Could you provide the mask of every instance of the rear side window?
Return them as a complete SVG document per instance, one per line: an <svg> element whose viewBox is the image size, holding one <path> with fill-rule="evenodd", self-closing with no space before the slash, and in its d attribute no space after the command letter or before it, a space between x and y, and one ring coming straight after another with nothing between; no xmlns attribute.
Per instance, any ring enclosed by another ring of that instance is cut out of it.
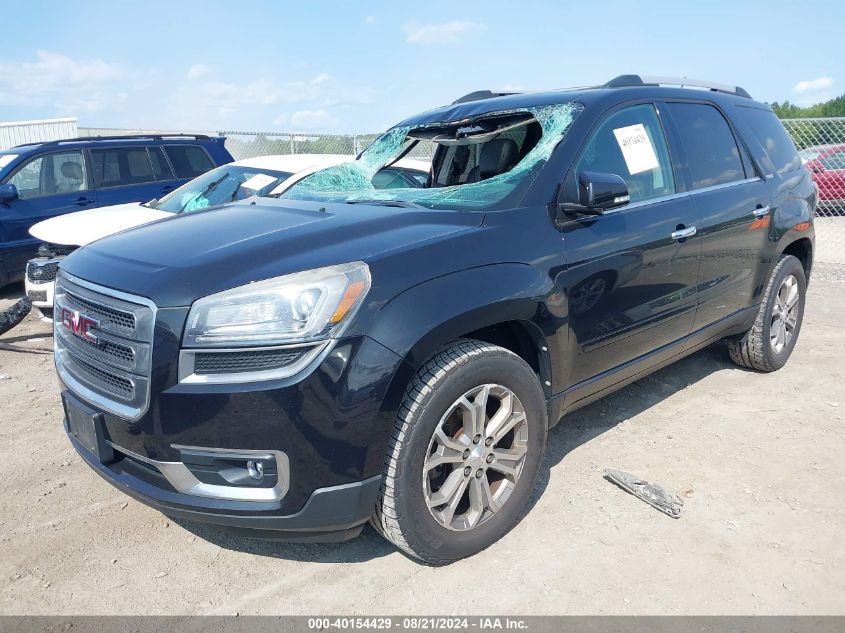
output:
<svg viewBox="0 0 845 633"><path fill-rule="evenodd" d="M157 180L170 180L174 178L171 170L166 160L161 147L147 147L152 165L153 174Z"/></svg>
<svg viewBox="0 0 845 633"><path fill-rule="evenodd" d="M691 189L697 189L744 180L746 176L742 159L735 137L723 115L713 106L703 104L681 103L670 103L669 108L684 148L692 182Z"/></svg>
<svg viewBox="0 0 845 633"><path fill-rule="evenodd" d="M175 145L165 147L165 150L175 171L177 178L194 178L213 168L214 166L205 151L200 146L186 145Z"/></svg>
<svg viewBox="0 0 845 633"><path fill-rule="evenodd" d="M802 163L794 144L792 140L774 113L770 111L744 107L739 108L757 140L763 148L767 156L779 174L783 174L801 168Z"/></svg>
<svg viewBox="0 0 845 633"><path fill-rule="evenodd" d="M96 188L104 188L153 182L155 178L150 158L145 147L132 147L128 148L107 148L90 150L95 184Z"/></svg>

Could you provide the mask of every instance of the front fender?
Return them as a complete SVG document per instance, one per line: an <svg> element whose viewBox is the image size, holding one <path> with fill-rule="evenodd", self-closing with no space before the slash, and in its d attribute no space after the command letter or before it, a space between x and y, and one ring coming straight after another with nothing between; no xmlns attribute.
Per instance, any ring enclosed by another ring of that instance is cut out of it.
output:
<svg viewBox="0 0 845 633"><path fill-rule="evenodd" d="M552 294L554 289L550 279L528 264L507 263L477 267L435 278L404 291L382 307L374 316L367 333L371 337L404 359L407 370L414 372L430 357L446 344L472 331L504 322L517 321L527 325L538 343L545 344L546 333L543 324L548 323L551 318L546 307L546 298Z"/></svg>

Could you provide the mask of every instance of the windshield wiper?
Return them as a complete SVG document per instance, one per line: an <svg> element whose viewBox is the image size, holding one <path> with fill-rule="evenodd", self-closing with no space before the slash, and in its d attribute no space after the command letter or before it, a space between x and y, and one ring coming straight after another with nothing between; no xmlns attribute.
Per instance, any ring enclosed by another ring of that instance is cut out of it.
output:
<svg viewBox="0 0 845 633"><path fill-rule="evenodd" d="M353 200L345 200L346 204L367 204L381 206L386 206L408 208L412 208L427 209L427 207L413 202L401 200L362 199L355 199Z"/></svg>

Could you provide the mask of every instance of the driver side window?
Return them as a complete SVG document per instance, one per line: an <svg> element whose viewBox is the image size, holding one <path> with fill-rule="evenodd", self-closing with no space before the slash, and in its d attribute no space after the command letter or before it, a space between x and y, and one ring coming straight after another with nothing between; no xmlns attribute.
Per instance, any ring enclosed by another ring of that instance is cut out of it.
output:
<svg viewBox="0 0 845 633"><path fill-rule="evenodd" d="M65 151L37 157L26 163L8 179L7 183L16 185L20 199L32 199L62 193L87 190L88 186L82 151Z"/></svg>
<svg viewBox="0 0 845 633"><path fill-rule="evenodd" d="M631 202L644 201L676 193L673 173L666 140L654 106L649 103L625 108L611 115L600 125L586 145L576 166L576 175L584 171L615 174L624 179L627 185Z"/></svg>

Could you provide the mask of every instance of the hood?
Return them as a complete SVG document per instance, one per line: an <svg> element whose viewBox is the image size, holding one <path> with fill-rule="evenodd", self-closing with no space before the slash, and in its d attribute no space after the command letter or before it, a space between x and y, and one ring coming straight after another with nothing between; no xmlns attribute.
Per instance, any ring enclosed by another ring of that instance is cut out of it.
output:
<svg viewBox="0 0 845 633"><path fill-rule="evenodd" d="M481 225L485 214L360 204L326 203L253 198L246 201L173 217L114 235L75 252L63 261L61 268L83 279L122 291L151 298L159 307L187 306L199 297L260 280L318 267L359 260L369 263L375 258ZM413 271L421 276L431 271Z"/></svg>
<svg viewBox="0 0 845 633"><path fill-rule="evenodd" d="M29 231L32 236L45 242L61 245L82 246L115 233L173 215L172 213L147 208L138 203L123 204L85 210L55 217L38 223L32 226Z"/></svg>

